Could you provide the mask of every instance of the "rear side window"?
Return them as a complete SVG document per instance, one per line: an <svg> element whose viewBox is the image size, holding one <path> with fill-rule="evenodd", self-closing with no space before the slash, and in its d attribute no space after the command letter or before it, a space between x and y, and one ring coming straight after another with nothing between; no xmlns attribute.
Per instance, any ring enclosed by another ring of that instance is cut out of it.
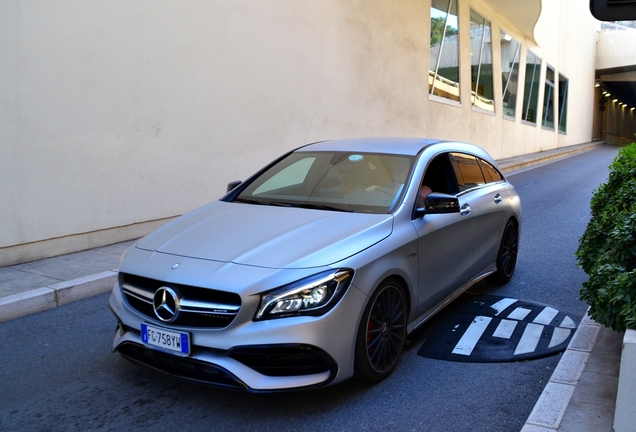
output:
<svg viewBox="0 0 636 432"><path fill-rule="evenodd" d="M504 180L503 176L489 163L481 159L479 159L483 173L487 183L498 182Z"/></svg>
<svg viewBox="0 0 636 432"><path fill-rule="evenodd" d="M475 156L459 153L452 153L451 157L455 169L460 191L466 190L485 184L486 182L478 161Z"/></svg>

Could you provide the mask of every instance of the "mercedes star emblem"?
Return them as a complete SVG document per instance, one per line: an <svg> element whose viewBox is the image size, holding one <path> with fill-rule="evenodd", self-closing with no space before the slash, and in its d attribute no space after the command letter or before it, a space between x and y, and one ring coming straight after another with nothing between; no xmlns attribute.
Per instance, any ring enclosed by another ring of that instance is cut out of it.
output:
<svg viewBox="0 0 636 432"><path fill-rule="evenodd" d="M163 286L159 288L155 293L153 299L153 308L156 316L161 320L165 322L172 322L177 318L179 311L179 300L176 292L171 288Z"/></svg>

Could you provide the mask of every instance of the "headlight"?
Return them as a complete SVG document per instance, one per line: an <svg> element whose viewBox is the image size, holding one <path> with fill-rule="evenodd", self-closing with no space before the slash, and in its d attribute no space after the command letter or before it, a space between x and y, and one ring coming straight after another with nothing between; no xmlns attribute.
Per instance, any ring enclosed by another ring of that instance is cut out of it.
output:
<svg viewBox="0 0 636 432"><path fill-rule="evenodd" d="M255 321L282 317L302 315L322 315L332 308L342 296L351 282L354 272L349 269L339 269L324 272L262 294L260 305L254 319Z"/></svg>

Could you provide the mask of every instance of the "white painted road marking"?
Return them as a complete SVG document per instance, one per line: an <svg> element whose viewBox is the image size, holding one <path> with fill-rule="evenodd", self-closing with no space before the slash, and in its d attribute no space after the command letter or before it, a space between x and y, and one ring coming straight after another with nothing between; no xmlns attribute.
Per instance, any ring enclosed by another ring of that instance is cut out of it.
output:
<svg viewBox="0 0 636 432"><path fill-rule="evenodd" d="M567 315L559 327L569 328L574 329L576 329L576 325L574 321L568 316Z"/></svg>
<svg viewBox="0 0 636 432"><path fill-rule="evenodd" d="M475 346L480 339L492 319L492 317L477 316L473 321L459 341L451 353L456 354L469 356L472 352Z"/></svg>
<svg viewBox="0 0 636 432"><path fill-rule="evenodd" d="M512 312L508 315L509 320L510 319L514 319L519 321L523 321L523 320L531 311L530 309L522 308L523 307L518 307Z"/></svg>
<svg viewBox="0 0 636 432"><path fill-rule="evenodd" d="M559 326L551 324L557 317L561 311L549 306L538 308L531 305L517 306L505 317L497 317L520 300L509 298L501 298L488 307L494 312L494 316L475 316L472 322L465 330L463 334L452 350L452 354L471 357L481 339L495 338L509 340L519 338L514 349L513 357L536 352L543 335L550 337L549 348L553 348L563 344L570 338L577 324L566 313ZM491 335L484 334L494 318L497 325ZM452 332L460 331L465 326L458 324L453 327ZM485 306L487 302L474 301L480 307ZM536 315L532 322L528 318L529 314ZM525 327L518 325L524 323ZM488 341L485 346L490 346ZM499 342L494 345L502 344Z"/></svg>
<svg viewBox="0 0 636 432"><path fill-rule="evenodd" d="M545 307L537 317L535 318L533 322L538 324L549 325L556 316L558 314L558 310L555 309L550 307Z"/></svg>
<svg viewBox="0 0 636 432"><path fill-rule="evenodd" d="M549 344L549 348L551 348L560 344L564 342L570 335L572 331L571 329L558 327L554 329L554 331L551 340Z"/></svg>
<svg viewBox="0 0 636 432"><path fill-rule="evenodd" d="M493 334L493 338L494 337L505 339L510 339L518 323L518 321L502 319L500 323L497 328Z"/></svg>
<svg viewBox="0 0 636 432"><path fill-rule="evenodd" d="M515 350L514 355L525 354L529 353L534 352L537 346L544 328L544 326L542 325L532 323L528 323L520 340Z"/></svg>
<svg viewBox="0 0 636 432"><path fill-rule="evenodd" d="M490 306L492 309L496 310L496 312L495 316L499 315L500 313L511 305L518 301L518 299L507 298L503 298L503 299L497 302Z"/></svg>

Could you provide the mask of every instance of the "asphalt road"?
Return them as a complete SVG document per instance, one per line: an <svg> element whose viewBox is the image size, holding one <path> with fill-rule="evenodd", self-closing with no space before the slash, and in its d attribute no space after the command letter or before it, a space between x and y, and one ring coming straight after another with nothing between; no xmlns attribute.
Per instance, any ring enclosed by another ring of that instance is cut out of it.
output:
<svg viewBox="0 0 636 432"><path fill-rule="evenodd" d="M228 392L174 380L138 367L109 352L116 323L107 307L108 295L103 295L38 314L0 324L0 431L135 430L171 431L223 430L278 431L282 430L341 431L363 430L490 431L517 431L521 429L562 355L523 362L499 363L460 363L423 358L417 355L418 348L435 323L428 324L414 336L394 375L377 385L369 386L352 381L317 391L269 395L256 395ZM575 266L574 250L589 218L589 202L592 192L607 177L607 167L616 155L616 147L603 147L586 153L510 176L522 198L524 221L517 271L512 281L503 287L483 282L471 291L518 298L549 304L581 317L588 307L578 300L578 289L587 276Z"/></svg>

